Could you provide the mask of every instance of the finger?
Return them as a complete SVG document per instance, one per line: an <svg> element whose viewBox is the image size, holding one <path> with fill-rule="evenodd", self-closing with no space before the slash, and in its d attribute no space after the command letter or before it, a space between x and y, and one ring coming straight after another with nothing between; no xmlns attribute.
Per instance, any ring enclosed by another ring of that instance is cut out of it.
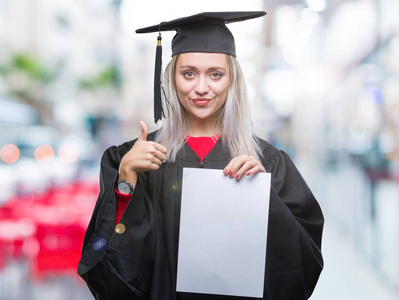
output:
<svg viewBox="0 0 399 300"><path fill-rule="evenodd" d="M255 168L258 164L258 162L253 160L248 160L240 167L234 175L234 179L235 178L238 180L245 174L250 170Z"/></svg>
<svg viewBox="0 0 399 300"><path fill-rule="evenodd" d="M228 175L229 172L233 163L233 160L229 162L227 166L223 169L223 173L226 175Z"/></svg>
<svg viewBox="0 0 399 300"><path fill-rule="evenodd" d="M152 159L152 163L158 165L159 167L162 163L162 160L159 159L155 157Z"/></svg>
<svg viewBox="0 0 399 300"><path fill-rule="evenodd" d="M158 151L152 144L150 149L148 149L147 156L148 154L147 158L151 160L151 159L155 158L162 161L166 159L166 155L159 151Z"/></svg>
<svg viewBox="0 0 399 300"><path fill-rule="evenodd" d="M160 161L164 161L166 159L166 155L165 154L161 152L156 150L153 154L155 158L159 159Z"/></svg>
<svg viewBox="0 0 399 300"><path fill-rule="evenodd" d="M154 142L153 144L156 149L162 153L165 154L167 153L167 148L160 144Z"/></svg>
<svg viewBox="0 0 399 300"><path fill-rule="evenodd" d="M165 153L164 153L158 150L158 149L160 145L162 150L163 150L167 149L165 147L161 145L154 142L152 142L148 145L150 145L148 149L148 153L152 155L152 156L157 158L161 160L165 160L166 158L166 150Z"/></svg>
<svg viewBox="0 0 399 300"><path fill-rule="evenodd" d="M149 164L147 168L144 170L147 171L158 170L160 167L161 166L155 163L150 163L152 164Z"/></svg>
<svg viewBox="0 0 399 300"><path fill-rule="evenodd" d="M266 171L262 165L256 165L256 166L245 172L246 176L251 176L261 172L264 172L265 174Z"/></svg>
<svg viewBox="0 0 399 300"><path fill-rule="evenodd" d="M236 173L242 166L245 162L242 156L241 156L233 159L225 169L225 174L230 176L232 178L234 177Z"/></svg>
<svg viewBox="0 0 399 300"><path fill-rule="evenodd" d="M138 167L137 172L142 172L159 169L159 168L162 163L159 159L152 157L151 158L147 158L146 161L142 162Z"/></svg>
<svg viewBox="0 0 399 300"><path fill-rule="evenodd" d="M245 164L247 164L249 157L245 155L239 157L237 157L235 161L230 170L229 175L230 177L234 177L238 174L236 173L243 168Z"/></svg>
<svg viewBox="0 0 399 300"><path fill-rule="evenodd" d="M230 172L232 167L234 164L237 158L235 158L231 160L228 164L223 170L223 172L225 175L229 175Z"/></svg>
<svg viewBox="0 0 399 300"><path fill-rule="evenodd" d="M145 141L147 140L148 130L148 128L145 122L144 121L140 121L140 124L142 129L139 137L138 140Z"/></svg>
<svg viewBox="0 0 399 300"><path fill-rule="evenodd" d="M240 164L241 157L234 157L224 169L223 171L225 175L229 175L231 178L234 174L233 173L233 171L236 167L237 163Z"/></svg>

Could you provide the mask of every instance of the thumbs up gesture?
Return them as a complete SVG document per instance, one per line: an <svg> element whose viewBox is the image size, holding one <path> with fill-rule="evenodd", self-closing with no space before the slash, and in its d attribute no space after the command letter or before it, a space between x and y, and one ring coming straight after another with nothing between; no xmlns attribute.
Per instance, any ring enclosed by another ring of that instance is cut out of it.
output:
<svg viewBox="0 0 399 300"><path fill-rule="evenodd" d="M119 180L125 179L134 185L137 180L137 173L152 170L157 170L162 163L166 158L167 149L162 145L152 141L147 141L148 129L146 122L140 121L140 123L142 130L137 140L131 149L123 158L120 165L119 170Z"/></svg>

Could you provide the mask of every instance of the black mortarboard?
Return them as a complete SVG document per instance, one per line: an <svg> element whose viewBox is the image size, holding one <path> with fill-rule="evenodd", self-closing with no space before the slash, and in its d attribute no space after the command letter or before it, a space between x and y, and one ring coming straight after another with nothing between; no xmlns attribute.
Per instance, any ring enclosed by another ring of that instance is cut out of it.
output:
<svg viewBox="0 0 399 300"><path fill-rule="evenodd" d="M144 33L159 32L156 56L154 83L154 118L155 122L162 119L163 113L161 94L162 50L161 41L161 31L167 31L176 30L177 32L172 41L172 56L182 53L191 52L224 53L236 57L234 37L225 24L235 22L242 21L263 16L267 13L263 11L247 11L245 12L207 12L201 13L187 17L177 19L167 22L163 22L157 25L152 26L136 30L136 33Z"/></svg>

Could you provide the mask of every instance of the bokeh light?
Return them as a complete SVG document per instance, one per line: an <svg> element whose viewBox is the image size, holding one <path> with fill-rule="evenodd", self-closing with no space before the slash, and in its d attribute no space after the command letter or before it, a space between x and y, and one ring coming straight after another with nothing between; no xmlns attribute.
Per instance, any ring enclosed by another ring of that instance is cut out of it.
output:
<svg viewBox="0 0 399 300"><path fill-rule="evenodd" d="M308 22L309 24L314 25L319 21L319 16L318 12L317 12L310 8L306 8L301 11L301 15L302 19Z"/></svg>
<svg viewBox="0 0 399 300"><path fill-rule="evenodd" d="M58 156L61 161L66 164L71 164L76 163L79 157L79 151L76 146L75 146L71 144L64 144L59 148L58 152Z"/></svg>
<svg viewBox="0 0 399 300"><path fill-rule="evenodd" d="M323 11L325 10L327 5L326 0L306 0L307 5L312 9L316 11Z"/></svg>
<svg viewBox="0 0 399 300"><path fill-rule="evenodd" d="M2 147L0 151L0 156L3 161L8 164L12 164L18 161L20 154L19 148L16 145L12 144L7 144Z"/></svg>
<svg viewBox="0 0 399 300"><path fill-rule="evenodd" d="M52 147L48 145L41 145L37 147L34 153L35 159L41 164L49 164L54 158L54 151Z"/></svg>
<svg viewBox="0 0 399 300"><path fill-rule="evenodd" d="M107 245L107 243L105 239L101 237L99 237L95 239L93 243L93 248L97 251L101 251L105 249Z"/></svg>

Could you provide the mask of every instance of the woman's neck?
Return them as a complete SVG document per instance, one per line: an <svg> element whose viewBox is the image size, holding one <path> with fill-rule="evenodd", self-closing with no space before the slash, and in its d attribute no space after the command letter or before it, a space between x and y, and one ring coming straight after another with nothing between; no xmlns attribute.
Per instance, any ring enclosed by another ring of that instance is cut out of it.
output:
<svg viewBox="0 0 399 300"><path fill-rule="evenodd" d="M190 122L189 133L190 136L195 137L211 137L221 133L217 125L216 127L216 122L210 122L209 120L205 120L202 122Z"/></svg>

